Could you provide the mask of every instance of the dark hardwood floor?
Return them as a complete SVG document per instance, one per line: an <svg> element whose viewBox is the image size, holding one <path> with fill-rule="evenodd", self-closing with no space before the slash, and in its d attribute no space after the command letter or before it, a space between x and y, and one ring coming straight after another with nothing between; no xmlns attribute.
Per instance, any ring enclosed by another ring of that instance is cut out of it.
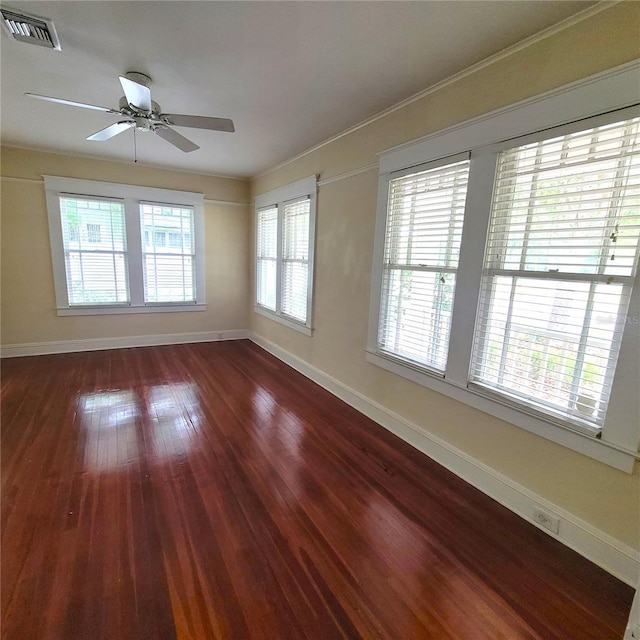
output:
<svg viewBox="0 0 640 640"><path fill-rule="evenodd" d="M301 639L378 638L598 640L621 638L631 604L633 590L548 537L248 341L131 349L6 360L2 366L2 639L80 639Z"/></svg>

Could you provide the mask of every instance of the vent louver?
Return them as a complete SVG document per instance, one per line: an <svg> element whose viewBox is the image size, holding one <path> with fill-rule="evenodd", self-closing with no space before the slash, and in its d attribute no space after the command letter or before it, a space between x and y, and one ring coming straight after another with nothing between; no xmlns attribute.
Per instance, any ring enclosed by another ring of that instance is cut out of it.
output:
<svg viewBox="0 0 640 640"><path fill-rule="evenodd" d="M2 15L4 27L11 37L19 41L46 47L61 51L60 43L54 26L51 20L27 14L3 7L0 11Z"/></svg>

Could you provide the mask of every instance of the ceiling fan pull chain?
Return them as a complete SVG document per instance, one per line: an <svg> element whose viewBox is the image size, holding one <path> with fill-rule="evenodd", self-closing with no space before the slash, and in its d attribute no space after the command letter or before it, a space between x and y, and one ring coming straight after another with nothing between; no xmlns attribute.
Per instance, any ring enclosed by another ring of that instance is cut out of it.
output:
<svg viewBox="0 0 640 640"><path fill-rule="evenodd" d="M133 131L134 151L134 163L137 163L137 146L136 141L137 143L136 134L136 129L134 126Z"/></svg>

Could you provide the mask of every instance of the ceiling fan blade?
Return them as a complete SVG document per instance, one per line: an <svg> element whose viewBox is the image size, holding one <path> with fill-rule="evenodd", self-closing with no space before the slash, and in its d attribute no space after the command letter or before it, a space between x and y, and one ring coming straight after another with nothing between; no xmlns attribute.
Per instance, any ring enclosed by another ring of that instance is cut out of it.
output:
<svg viewBox="0 0 640 640"><path fill-rule="evenodd" d="M234 122L230 119L213 117L198 116L179 114L161 114L162 119L169 124L177 126L188 127L228 132L235 132Z"/></svg>
<svg viewBox="0 0 640 640"><path fill-rule="evenodd" d="M152 112L151 96L150 89L146 86L132 80L124 76L119 76L120 81L127 100L130 105L140 110L148 112Z"/></svg>
<svg viewBox="0 0 640 640"><path fill-rule="evenodd" d="M119 111L104 107L57 98L30 93L25 93L24 95L41 100L65 105L100 111L108 113L119 113Z"/></svg>
<svg viewBox="0 0 640 640"><path fill-rule="evenodd" d="M200 147L172 129L166 127L158 126L153 130L158 135L184 152L190 152L199 149Z"/></svg>
<svg viewBox="0 0 640 640"><path fill-rule="evenodd" d="M94 141L105 141L121 133L135 125L135 122L131 121L120 121L105 128L88 137L87 140Z"/></svg>

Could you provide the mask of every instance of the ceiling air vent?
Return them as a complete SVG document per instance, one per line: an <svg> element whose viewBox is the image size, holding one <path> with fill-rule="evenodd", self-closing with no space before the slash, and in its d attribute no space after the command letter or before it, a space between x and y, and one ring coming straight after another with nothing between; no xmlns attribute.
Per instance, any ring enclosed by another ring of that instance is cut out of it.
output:
<svg viewBox="0 0 640 640"><path fill-rule="evenodd" d="M35 16L3 7L0 11L2 15L4 26L9 34L18 41L34 44L58 50L62 49L54 26L52 21L48 19Z"/></svg>

